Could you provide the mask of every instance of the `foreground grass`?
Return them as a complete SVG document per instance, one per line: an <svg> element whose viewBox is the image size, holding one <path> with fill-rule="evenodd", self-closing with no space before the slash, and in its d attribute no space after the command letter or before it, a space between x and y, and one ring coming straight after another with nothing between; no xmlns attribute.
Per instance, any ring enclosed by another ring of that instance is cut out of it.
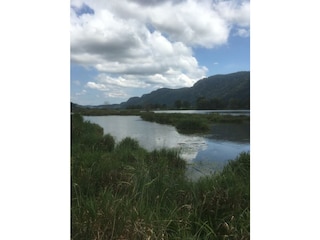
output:
<svg viewBox="0 0 320 240"><path fill-rule="evenodd" d="M127 138L116 144L112 136L108 135L103 136L103 130L97 125L85 122L80 115L72 115L71 162L72 193L71 212L71 239L249 239L250 205L250 156L246 153L241 154L236 160L232 161L218 174L202 178L196 182L188 181L185 176L186 164L176 151L165 149L148 152L140 147L136 140Z"/></svg>

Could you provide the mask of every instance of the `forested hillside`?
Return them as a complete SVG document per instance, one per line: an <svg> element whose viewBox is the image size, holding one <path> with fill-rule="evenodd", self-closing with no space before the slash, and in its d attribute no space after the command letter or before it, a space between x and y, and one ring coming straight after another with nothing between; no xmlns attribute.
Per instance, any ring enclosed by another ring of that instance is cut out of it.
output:
<svg viewBox="0 0 320 240"><path fill-rule="evenodd" d="M188 88L172 89L164 88L156 90L148 94L146 94L141 97L135 97L131 98L126 102L122 103L120 107L129 108L144 108L148 107L153 108L178 108L186 109L190 108L203 109L250 109L250 72L246 71L247 72L239 72L222 75L217 75L202 79L195 83L193 87Z"/></svg>

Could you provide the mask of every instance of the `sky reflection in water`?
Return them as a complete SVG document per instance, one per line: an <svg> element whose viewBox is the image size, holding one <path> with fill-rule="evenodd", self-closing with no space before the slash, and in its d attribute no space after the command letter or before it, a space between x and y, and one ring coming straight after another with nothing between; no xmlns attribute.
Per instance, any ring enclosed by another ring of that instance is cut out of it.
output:
<svg viewBox="0 0 320 240"><path fill-rule="evenodd" d="M155 149L168 148L172 148L179 149L183 158L190 164L188 171L188 175L194 178L211 173L218 169L220 169L226 164L228 160L233 160L242 152L248 152L250 149L250 124L214 124L209 134L205 135L187 135L179 134L173 126L166 125L143 121L139 116L85 116L84 119L101 126L104 130L104 134L111 134L115 139L117 143L126 137L130 137L137 140L141 146L150 151Z"/></svg>

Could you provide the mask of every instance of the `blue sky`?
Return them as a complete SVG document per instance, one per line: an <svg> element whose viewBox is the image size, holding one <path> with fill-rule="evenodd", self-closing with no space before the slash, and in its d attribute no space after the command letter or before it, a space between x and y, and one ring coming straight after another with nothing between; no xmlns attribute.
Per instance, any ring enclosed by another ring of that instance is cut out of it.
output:
<svg viewBox="0 0 320 240"><path fill-rule="evenodd" d="M190 87L197 81L203 78L217 74L225 74L240 71L250 71L250 2L237 0L222 1L218 0L155 0L151 1L141 0L108 1L98 0L71 0L70 16L71 28L70 38L71 42L70 86L71 94L71 101L83 105L94 105L120 103L131 97L140 96L162 87L173 88Z"/></svg>

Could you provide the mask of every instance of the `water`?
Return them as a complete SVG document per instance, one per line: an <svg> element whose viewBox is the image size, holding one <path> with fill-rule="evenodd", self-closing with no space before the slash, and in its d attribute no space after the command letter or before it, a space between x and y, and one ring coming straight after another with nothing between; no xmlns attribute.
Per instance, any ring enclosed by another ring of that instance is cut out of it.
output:
<svg viewBox="0 0 320 240"><path fill-rule="evenodd" d="M85 116L83 119L99 125L103 128L105 134L111 134L115 139L117 143L126 137L130 137L137 140L142 147L150 151L155 149L168 148L172 148L179 149L183 158L190 164L187 175L194 179L204 175L212 173L217 170L221 169L228 161L234 159L240 152L246 152L250 150L250 124L217 124L213 125L211 131L205 135L187 135L181 134L176 131L175 127L151 122L144 121L138 116Z"/></svg>

